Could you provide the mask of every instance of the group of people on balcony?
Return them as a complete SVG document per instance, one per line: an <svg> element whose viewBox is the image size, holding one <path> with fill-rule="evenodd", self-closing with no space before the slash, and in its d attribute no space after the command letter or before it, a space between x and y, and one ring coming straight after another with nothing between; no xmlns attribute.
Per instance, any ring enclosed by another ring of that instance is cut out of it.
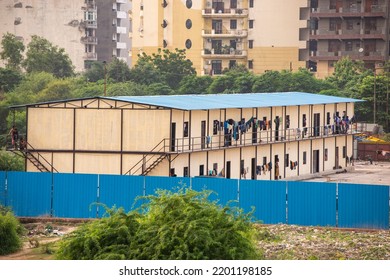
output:
<svg viewBox="0 0 390 280"><path fill-rule="evenodd" d="M20 150L24 150L27 148L27 144L26 140L25 140L22 135L19 139L19 133L17 127L14 125L13 125L8 135L11 136L11 141L13 149L15 149L15 150L19 148Z"/></svg>

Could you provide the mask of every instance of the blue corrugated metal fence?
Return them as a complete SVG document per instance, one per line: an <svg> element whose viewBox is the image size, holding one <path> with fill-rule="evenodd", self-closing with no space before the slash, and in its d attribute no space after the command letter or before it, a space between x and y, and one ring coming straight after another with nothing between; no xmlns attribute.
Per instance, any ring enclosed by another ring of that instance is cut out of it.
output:
<svg viewBox="0 0 390 280"><path fill-rule="evenodd" d="M233 180L210 178L150 177L132 176L80 174L59 174L15 172L0 172L0 204L11 206L17 216L47 216L73 218L92 218L104 216L106 211L102 204L109 208L116 207L123 207L126 212L141 206L142 201L135 201L138 196L153 195L159 189L175 191L179 188L190 187L195 190L207 189L212 191L211 200L217 200L219 205L225 205L229 203L234 206L240 206L246 213L254 209L254 218L268 224L282 223L309 226L329 226L357 228L370 228L389 229L389 186L285 181L267 181Z"/></svg>

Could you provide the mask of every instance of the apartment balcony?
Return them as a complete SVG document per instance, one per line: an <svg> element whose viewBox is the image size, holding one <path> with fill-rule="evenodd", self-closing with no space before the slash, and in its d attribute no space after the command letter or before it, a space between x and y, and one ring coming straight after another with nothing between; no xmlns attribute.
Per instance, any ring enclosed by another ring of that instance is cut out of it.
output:
<svg viewBox="0 0 390 280"><path fill-rule="evenodd" d="M376 51L365 52L363 51L362 53L357 50L353 50L355 51L338 51L334 52L324 51L311 51L310 54L310 59L316 61L336 61L342 58L343 57L349 57L353 60L374 61L384 61L385 57L384 52Z"/></svg>
<svg viewBox="0 0 390 280"><path fill-rule="evenodd" d="M241 30L219 30L214 29L210 30L202 30L202 36L205 38L244 38L248 36L248 31L243 29Z"/></svg>
<svg viewBox="0 0 390 280"><path fill-rule="evenodd" d="M218 10L214 9L205 9L203 10L202 11L202 16L206 18L211 18L215 17L222 18L243 18L247 17L249 13L248 10L249 9L222 9Z"/></svg>
<svg viewBox="0 0 390 280"><path fill-rule="evenodd" d="M116 29L117 34L127 34L127 28L125 27L119 27L119 25Z"/></svg>
<svg viewBox="0 0 390 280"><path fill-rule="evenodd" d="M90 52L86 52L88 53L85 53L83 59L86 60L97 60L97 53Z"/></svg>
<svg viewBox="0 0 390 280"><path fill-rule="evenodd" d="M116 0L116 3L123 4L125 4L129 1L127 0Z"/></svg>
<svg viewBox="0 0 390 280"><path fill-rule="evenodd" d="M84 7L82 7L82 9L88 11L92 11L96 12L97 11L97 7L95 3L86 3Z"/></svg>
<svg viewBox="0 0 390 280"><path fill-rule="evenodd" d="M237 49L230 48L232 49L206 49L202 50L202 57L208 59L243 59L247 57L247 50Z"/></svg>
<svg viewBox="0 0 390 280"><path fill-rule="evenodd" d="M338 10L334 9L318 8L312 8L310 16L314 18L337 18L360 17L380 17L385 18L386 16L387 7L380 5L373 5L366 10L360 6L345 8L339 8Z"/></svg>
<svg viewBox="0 0 390 280"><path fill-rule="evenodd" d="M93 45L97 45L97 37L93 36L83 36L85 37L81 37L80 42L84 44Z"/></svg>
<svg viewBox="0 0 390 280"><path fill-rule="evenodd" d="M86 27L84 28L89 28L96 29L97 27L97 21L93 21L91 20L89 21L84 21L84 24L82 24Z"/></svg>
<svg viewBox="0 0 390 280"><path fill-rule="evenodd" d="M127 44L124 42L117 42L116 45L116 49L127 49Z"/></svg>
<svg viewBox="0 0 390 280"><path fill-rule="evenodd" d="M116 14L116 18L119 19L126 19L127 17L127 12L123 11L117 11Z"/></svg>
<svg viewBox="0 0 390 280"><path fill-rule="evenodd" d="M311 30L310 35L310 40L330 40L334 39L341 40L363 40L372 39L385 40L386 37L385 32L385 28L378 30L363 30L365 29L357 30L352 30L342 29L333 31L325 30Z"/></svg>

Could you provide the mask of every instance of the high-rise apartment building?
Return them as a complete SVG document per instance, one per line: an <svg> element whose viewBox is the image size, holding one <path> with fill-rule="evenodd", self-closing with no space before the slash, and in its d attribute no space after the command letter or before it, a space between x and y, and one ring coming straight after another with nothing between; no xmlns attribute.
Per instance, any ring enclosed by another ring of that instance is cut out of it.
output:
<svg viewBox="0 0 390 280"><path fill-rule="evenodd" d="M193 62L198 74L221 74L223 69L230 68L238 64L244 64L255 73L260 73L270 70L295 70L306 65L306 61L299 61L299 49L305 48L305 42L299 40L300 28L304 28L307 24L306 19L300 20L300 7L307 7L307 0L296 0L290 1L276 0L270 1L260 0L202 0L198 1L184 0L133 0L132 11L132 42L133 46L132 51L133 60L136 61L137 54L144 52L148 54L156 52L158 48L178 49L186 49L187 57Z"/></svg>
<svg viewBox="0 0 390 280"><path fill-rule="evenodd" d="M76 71L81 71L85 69L91 61L111 61L112 57L115 56L126 61L130 65L130 57L128 51L130 47L130 40L129 36L130 24L129 18L130 2L127 0L76 0L56 1L34 0L4 0L0 2L0 26L1 34L9 32L15 35L27 45L30 41L32 35L36 35L44 37L54 44L65 49L76 68Z"/></svg>
<svg viewBox="0 0 390 280"><path fill-rule="evenodd" d="M301 18L307 18L309 21L308 27L301 30L301 39L308 41L307 49L301 53L301 58L305 60L309 61L308 65L313 71L317 72L317 77L325 77L331 74L334 69L334 63L343 57L347 56L354 60L362 60L367 68L373 69L382 67L384 62L389 60L389 49L390 19L389 0L308 0L308 8L301 9Z"/></svg>

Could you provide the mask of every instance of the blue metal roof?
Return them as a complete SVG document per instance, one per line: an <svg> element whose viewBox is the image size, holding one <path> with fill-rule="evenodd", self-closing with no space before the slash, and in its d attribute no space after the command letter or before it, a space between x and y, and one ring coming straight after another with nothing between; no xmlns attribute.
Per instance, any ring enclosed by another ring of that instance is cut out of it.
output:
<svg viewBox="0 0 390 280"><path fill-rule="evenodd" d="M272 107L279 106L315 105L318 104L329 104L349 102L359 102L363 100L348 98L300 92L279 92L277 93L258 93L236 94L213 94L191 95L148 96L128 96L106 97L108 99L141 104L163 107L184 110L204 110L217 109L240 108Z"/></svg>

